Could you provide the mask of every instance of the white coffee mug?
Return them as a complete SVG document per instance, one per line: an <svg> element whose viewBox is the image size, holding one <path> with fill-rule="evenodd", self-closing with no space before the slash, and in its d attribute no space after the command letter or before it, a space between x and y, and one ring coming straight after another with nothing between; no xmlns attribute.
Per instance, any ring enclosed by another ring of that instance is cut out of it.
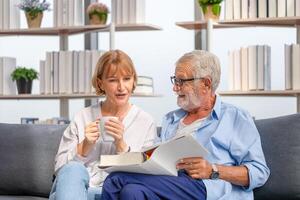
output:
<svg viewBox="0 0 300 200"><path fill-rule="evenodd" d="M114 140L113 136L112 136L106 132L105 125L106 122L110 119L118 119L118 117L112 116L105 116L100 118L99 128L101 135L101 137L104 139L102 140L107 142L110 141L114 141Z"/></svg>

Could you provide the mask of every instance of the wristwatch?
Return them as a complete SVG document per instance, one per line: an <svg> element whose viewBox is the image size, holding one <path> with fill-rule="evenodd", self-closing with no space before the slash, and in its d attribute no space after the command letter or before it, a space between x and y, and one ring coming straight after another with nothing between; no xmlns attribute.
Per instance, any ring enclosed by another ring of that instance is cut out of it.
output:
<svg viewBox="0 0 300 200"><path fill-rule="evenodd" d="M214 180L219 179L219 172L217 166L214 164L212 164L212 172L210 176L210 179Z"/></svg>

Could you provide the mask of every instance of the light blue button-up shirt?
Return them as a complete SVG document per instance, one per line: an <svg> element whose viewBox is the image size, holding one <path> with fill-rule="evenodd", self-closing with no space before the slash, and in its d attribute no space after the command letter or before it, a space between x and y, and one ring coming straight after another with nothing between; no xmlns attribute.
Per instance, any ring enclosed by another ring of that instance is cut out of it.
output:
<svg viewBox="0 0 300 200"><path fill-rule="evenodd" d="M217 180L203 179L207 192L207 200L226 200L249 200L253 199L253 189L262 186L268 179L270 171L266 164L261 144L260 136L251 116L247 112L232 105L222 102L219 96L217 96L213 110L204 122L200 126L198 130L194 134L198 142L202 144L210 153L206 159L211 163L213 163L230 166L236 166L243 165L248 168L249 178L249 187L244 187L235 185L223 180ZM185 110L180 109L171 112L166 115L163 120L160 138L163 141L168 140L175 136L181 118L182 118L187 114Z"/></svg>

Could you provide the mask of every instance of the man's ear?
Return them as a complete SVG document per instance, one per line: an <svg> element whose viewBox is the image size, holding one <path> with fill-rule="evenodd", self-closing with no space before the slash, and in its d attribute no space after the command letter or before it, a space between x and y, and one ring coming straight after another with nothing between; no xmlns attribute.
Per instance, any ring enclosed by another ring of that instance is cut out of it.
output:
<svg viewBox="0 0 300 200"><path fill-rule="evenodd" d="M212 85L212 82L210 77L205 77L204 80L204 84L206 88L211 89Z"/></svg>

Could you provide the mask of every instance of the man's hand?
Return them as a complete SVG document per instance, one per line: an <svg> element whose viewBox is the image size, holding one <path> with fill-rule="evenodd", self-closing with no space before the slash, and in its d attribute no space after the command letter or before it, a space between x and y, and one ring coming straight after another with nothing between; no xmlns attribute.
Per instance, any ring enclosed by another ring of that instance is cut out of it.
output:
<svg viewBox="0 0 300 200"><path fill-rule="evenodd" d="M177 169L184 169L188 174L190 176L195 179L209 179L212 172L212 167L210 163L201 157L192 157L188 158L184 158L179 161L176 166Z"/></svg>

